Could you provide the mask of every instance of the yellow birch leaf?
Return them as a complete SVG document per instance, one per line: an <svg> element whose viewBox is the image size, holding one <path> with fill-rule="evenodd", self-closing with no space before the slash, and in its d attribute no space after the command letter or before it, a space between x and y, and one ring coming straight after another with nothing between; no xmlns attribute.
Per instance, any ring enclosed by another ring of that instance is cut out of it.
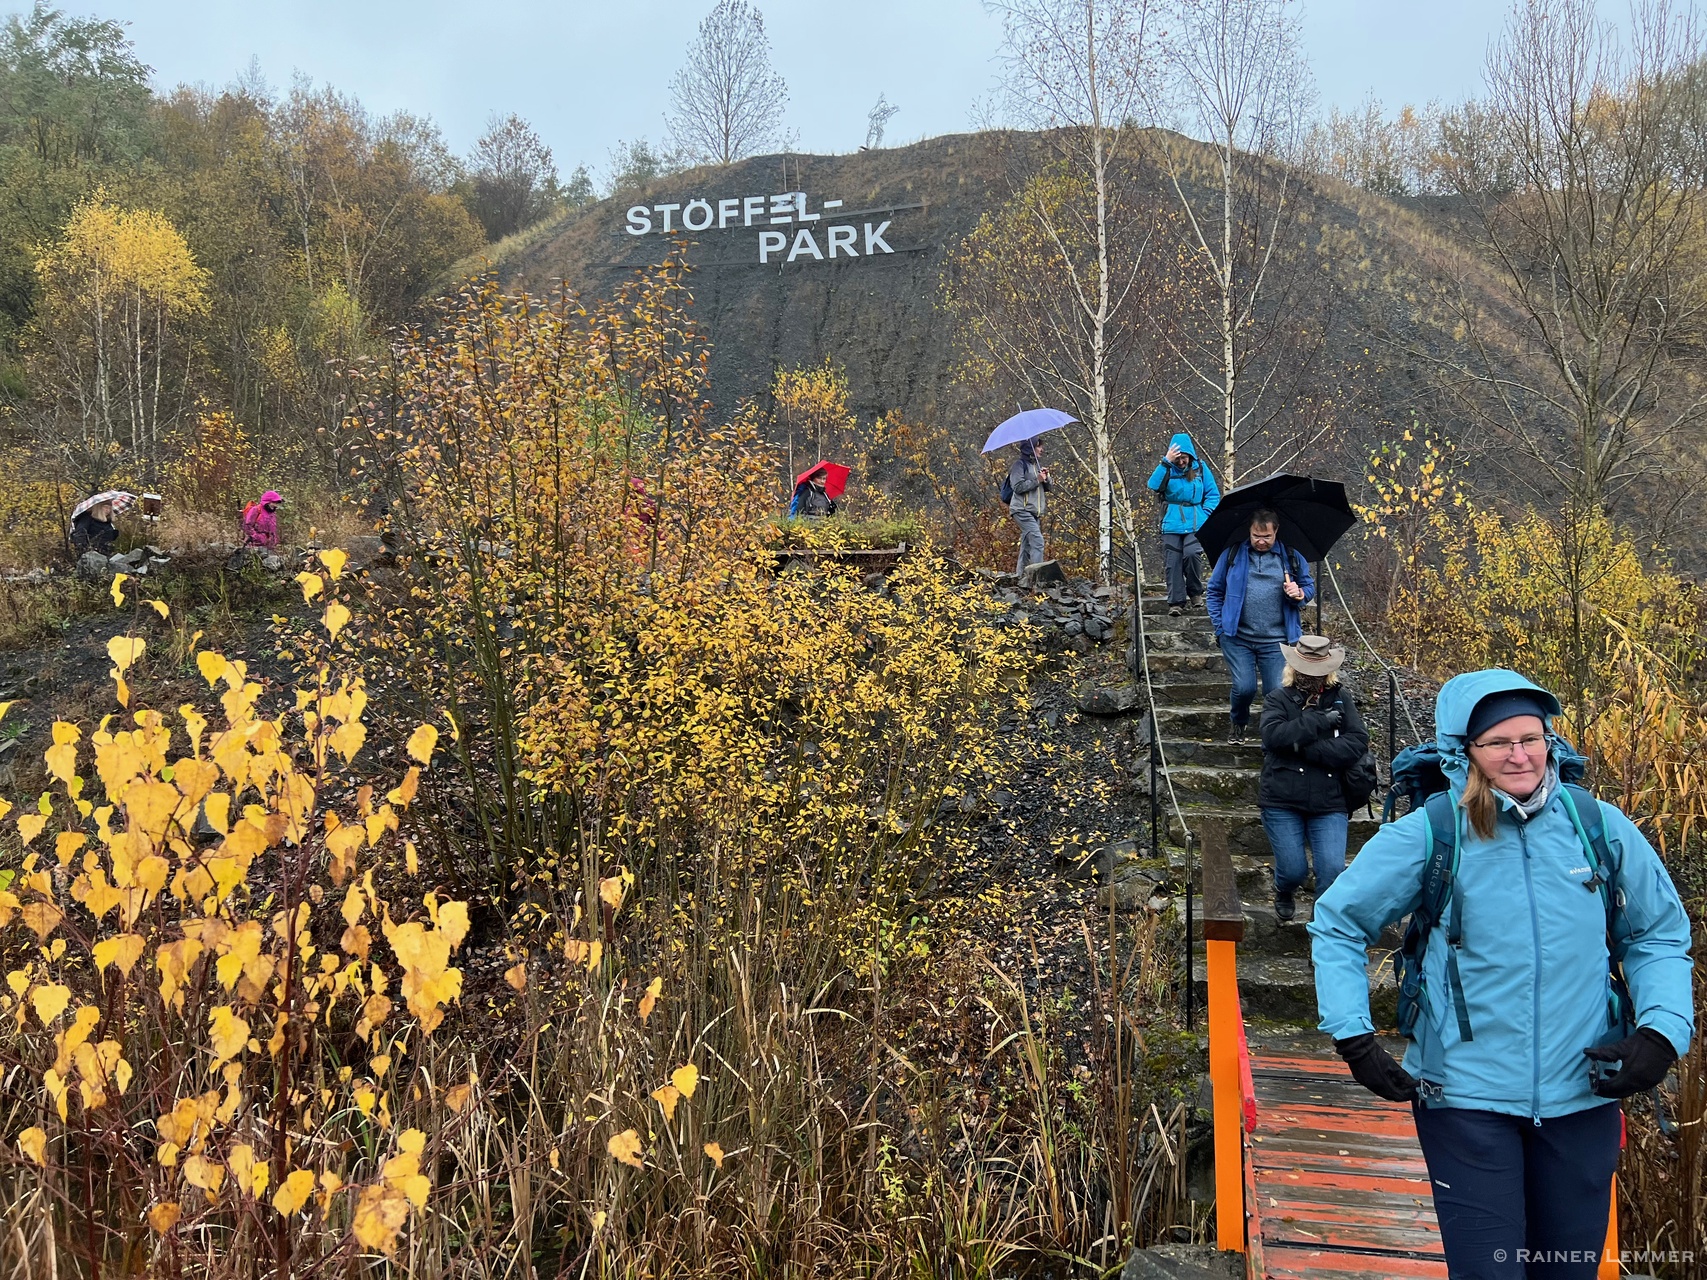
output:
<svg viewBox="0 0 1707 1280"><path fill-rule="evenodd" d="M151 1228L158 1234L164 1235L174 1227L181 1217L181 1206L175 1201L164 1201L155 1205L148 1211L147 1219Z"/></svg>
<svg viewBox="0 0 1707 1280"><path fill-rule="evenodd" d="M505 972L504 977L506 982L518 992L522 992L526 990L528 980L526 963L523 961L513 966Z"/></svg>
<svg viewBox="0 0 1707 1280"><path fill-rule="evenodd" d="M323 615L322 621L329 633L331 638L335 641L341 630L349 623L351 616L350 610L340 602L334 601L328 605Z"/></svg>
<svg viewBox="0 0 1707 1280"><path fill-rule="evenodd" d="M406 745L406 749L409 756L423 765L428 765L439 738L438 730L431 724L422 724L413 732Z"/></svg>
<svg viewBox="0 0 1707 1280"><path fill-rule="evenodd" d="M170 615L170 611L169 607L165 602L158 600L149 600L147 602L156 612L161 619L169 619Z"/></svg>
<svg viewBox="0 0 1707 1280"><path fill-rule="evenodd" d="M607 1143L607 1153L616 1160L638 1169L644 1168L644 1160L642 1156L642 1144L636 1130L631 1128L611 1137Z"/></svg>
<svg viewBox="0 0 1707 1280"><path fill-rule="evenodd" d="M38 1018L43 1026L50 1024L61 1014L68 1005L71 995L70 989L62 984L50 984L36 987L31 996L32 1003Z"/></svg>
<svg viewBox="0 0 1707 1280"><path fill-rule="evenodd" d="M250 1027L247 1021L236 1016L230 1006L218 1006L212 1010L209 1017L211 1046L216 1056L216 1064L234 1058L245 1050L249 1037Z"/></svg>
<svg viewBox="0 0 1707 1280"><path fill-rule="evenodd" d="M410 876L418 873L419 863L417 850L412 840L405 840L405 849L406 871Z"/></svg>
<svg viewBox="0 0 1707 1280"><path fill-rule="evenodd" d="M196 654L196 665L211 689L215 686L226 673L229 664L223 655L210 651L201 651Z"/></svg>
<svg viewBox="0 0 1707 1280"><path fill-rule="evenodd" d="M115 682L115 697L121 706L129 708L130 692L128 684L116 667L109 672Z"/></svg>
<svg viewBox="0 0 1707 1280"><path fill-rule="evenodd" d="M334 582L340 578L348 558L347 554L344 550L331 548L318 551L318 557L330 576Z"/></svg>
<svg viewBox="0 0 1707 1280"><path fill-rule="evenodd" d="M648 986L639 1003L639 1012L643 1022L647 1020L653 1010L662 991L663 981L662 977L655 977Z"/></svg>
<svg viewBox="0 0 1707 1280"><path fill-rule="evenodd" d="M110 658L121 675L142 656L146 649L146 641L143 637L123 636L116 636L108 641L107 650Z"/></svg>
<svg viewBox="0 0 1707 1280"><path fill-rule="evenodd" d="M690 1063L677 1068L671 1075L671 1082L681 1093L684 1097L691 1098L696 1089L699 1078L697 1067Z"/></svg>
<svg viewBox="0 0 1707 1280"><path fill-rule="evenodd" d="M47 816L38 813L34 814L23 813L18 816L17 823L21 841L26 845L32 842L46 825Z"/></svg>
<svg viewBox="0 0 1707 1280"><path fill-rule="evenodd" d="M450 901L439 905L437 909L437 931L444 936L453 950L459 947L466 936L469 928L468 910L466 902Z"/></svg>
<svg viewBox="0 0 1707 1280"><path fill-rule="evenodd" d="M389 1185L380 1184L368 1186L362 1190L352 1217L351 1228L358 1242L368 1249L375 1249L388 1254L395 1251L397 1234L407 1219L409 1209L408 1200Z"/></svg>
<svg viewBox="0 0 1707 1280"><path fill-rule="evenodd" d="M311 1171L298 1169L290 1173L280 1185L273 1198L273 1206L282 1215L288 1217L297 1213L312 1193L315 1185L315 1176Z"/></svg>
<svg viewBox="0 0 1707 1280"><path fill-rule="evenodd" d="M667 1122L673 1122L676 1108L681 1096L680 1092L672 1085L665 1084L652 1092L650 1096L659 1104L663 1111Z"/></svg>
<svg viewBox="0 0 1707 1280"><path fill-rule="evenodd" d="M599 894L601 901L611 908L613 913L620 908L624 895L624 887L621 875L601 879L599 886Z"/></svg>
<svg viewBox="0 0 1707 1280"><path fill-rule="evenodd" d="M721 1169L725 1156L723 1149L717 1142L707 1142L703 1147L704 1154L713 1161L716 1168Z"/></svg>
<svg viewBox="0 0 1707 1280"><path fill-rule="evenodd" d="M20 1133L17 1140L20 1148L29 1159L39 1165L45 1165L45 1155L47 1136L42 1128L33 1126Z"/></svg>
<svg viewBox="0 0 1707 1280"><path fill-rule="evenodd" d="M111 584L110 595L115 607L122 607L124 603L122 588L123 583L128 580L128 575L122 572L115 575Z"/></svg>
<svg viewBox="0 0 1707 1280"><path fill-rule="evenodd" d="M310 602L323 592L324 582L320 575L304 570L295 576L302 589L305 603Z"/></svg>
<svg viewBox="0 0 1707 1280"><path fill-rule="evenodd" d="M116 964L124 976L128 977L140 959L145 945L144 937L136 934L128 933L113 936L96 943L93 949L93 957L98 971L102 971L110 964Z"/></svg>
<svg viewBox="0 0 1707 1280"><path fill-rule="evenodd" d="M57 743L45 751L43 757L51 775L63 783L69 783L76 774L76 747L74 743Z"/></svg>
<svg viewBox="0 0 1707 1280"><path fill-rule="evenodd" d="M471 1092L471 1086L466 1083L450 1087L445 1094L445 1104L453 1114L460 1114L468 1104Z"/></svg>

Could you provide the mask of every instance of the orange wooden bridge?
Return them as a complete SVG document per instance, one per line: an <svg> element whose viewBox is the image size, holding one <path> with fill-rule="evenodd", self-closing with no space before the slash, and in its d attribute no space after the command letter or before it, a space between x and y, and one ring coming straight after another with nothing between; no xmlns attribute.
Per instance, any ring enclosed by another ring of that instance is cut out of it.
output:
<svg viewBox="0 0 1707 1280"><path fill-rule="evenodd" d="M1247 1280L1300 1280L1304 1277L1447 1278L1429 1181L1408 1106L1383 1101L1356 1084L1326 1041L1319 1050L1294 1042L1274 1047L1249 1047L1237 985L1237 951L1246 923L1223 831L1206 822L1202 834L1203 921L1207 952L1209 1052L1214 1101L1218 1246L1246 1254ZM1617 1280L1616 1195L1599 1277Z"/></svg>

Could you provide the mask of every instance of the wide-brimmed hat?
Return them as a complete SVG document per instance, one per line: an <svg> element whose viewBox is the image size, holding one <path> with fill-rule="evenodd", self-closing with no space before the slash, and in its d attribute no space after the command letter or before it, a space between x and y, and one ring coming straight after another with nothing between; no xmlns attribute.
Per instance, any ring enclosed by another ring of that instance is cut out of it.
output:
<svg viewBox="0 0 1707 1280"><path fill-rule="evenodd" d="M1282 644L1280 648L1287 666L1303 675L1316 676L1332 675L1339 670L1345 659L1344 647L1331 642L1327 637L1304 634L1295 645Z"/></svg>

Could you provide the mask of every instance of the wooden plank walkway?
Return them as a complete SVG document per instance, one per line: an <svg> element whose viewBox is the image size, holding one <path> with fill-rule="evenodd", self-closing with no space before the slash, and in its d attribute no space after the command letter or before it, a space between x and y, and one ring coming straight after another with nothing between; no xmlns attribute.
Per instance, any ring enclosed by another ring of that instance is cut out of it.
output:
<svg viewBox="0 0 1707 1280"><path fill-rule="evenodd" d="M1252 1274L1271 1280L1301 1280L1305 1277L1440 1278L1447 1276L1426 1170L1408 1106L1381 1101L1356 1084L1336 1055L1293 1048L1252 1049L1250 1063L1256 1114L1255 1128L1247 1135L1250 1263Z"/></svg>

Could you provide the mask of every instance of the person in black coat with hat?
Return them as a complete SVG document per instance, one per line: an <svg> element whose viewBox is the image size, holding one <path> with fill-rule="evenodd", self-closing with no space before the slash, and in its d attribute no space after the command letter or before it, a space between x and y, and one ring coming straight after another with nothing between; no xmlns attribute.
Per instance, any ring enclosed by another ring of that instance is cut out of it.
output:
<svg viewBox="0 0 1707 1280"><path fill-rule="evenodd" d="M1320 897L1345 868L1349 813L1343 777L1367 752L1370 738L1353 699L1337 680L1345 650L1324 637L1305 635L1294 645L1280 646L1286 664L1283 686L1265 696L1261 721L1264 761L1258 794L1262 821L1273 852L1276 918L1286 922L1295 916L1295 892L1308 875L1307 847L1314 860L1316 897Z"/></svg>

